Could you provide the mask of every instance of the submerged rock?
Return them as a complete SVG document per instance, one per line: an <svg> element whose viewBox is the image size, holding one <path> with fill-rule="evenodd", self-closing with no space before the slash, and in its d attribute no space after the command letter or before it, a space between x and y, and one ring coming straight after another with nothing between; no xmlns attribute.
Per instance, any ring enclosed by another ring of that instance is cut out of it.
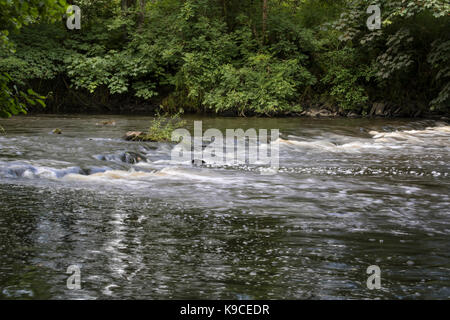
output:
<svg viewBox="0 0 450 320"><path fill-rule="evenodd" d="M97 126L115 126L116 124L117 123L113 120L109 120L111 121L101 121L96 123Z"/></svg>
<svg viewBox="0 0 450 320"><path fill-rule="evenodd" d="M130 164L134 164L143 161L147 161L147 157L140 153L126 151L118 154L100 155L93 156L98 160L103 161L105 161L122 162Z"/></svg>
<svg viewBox="0 0 450 320"><path fill-rule="evenodd" d="M191 161L192 165L197 166L201 166L206 164L207 163L203 160L199 159L195 159Z"/></svg>
<svg viewBox="0 0 450 320"><path fill-rule="evenodd" d="M126 163L133 164L143 161L147 161L146 157L138 153L132 152L124 152L121 156L121 161Z"/></svg>
<svg viewBox="0 0 450 320"><path fill-rule="evenodd" d="M81 168L79 174L84 175L89 175L98 173L102 173L113 169L109 168L110 167L87 167L85 168Z"/></svg>

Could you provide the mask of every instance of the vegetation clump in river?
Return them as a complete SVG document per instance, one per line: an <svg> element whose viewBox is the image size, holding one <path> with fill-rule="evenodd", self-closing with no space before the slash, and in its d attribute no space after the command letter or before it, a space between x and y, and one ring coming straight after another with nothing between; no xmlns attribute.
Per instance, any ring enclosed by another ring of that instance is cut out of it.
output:
<svg viewBox="0 0 450 320"><path fill-rule="evenodd" d="M158 114L152 121L150 126L147 132L133 131L127 132L124 138L125 140L140 141L163 142L167 142L171 141L172 132L176 129L183 127L187 123L180 118L180 112L176 114L171 116L166 115L162 116Z"/></svg>

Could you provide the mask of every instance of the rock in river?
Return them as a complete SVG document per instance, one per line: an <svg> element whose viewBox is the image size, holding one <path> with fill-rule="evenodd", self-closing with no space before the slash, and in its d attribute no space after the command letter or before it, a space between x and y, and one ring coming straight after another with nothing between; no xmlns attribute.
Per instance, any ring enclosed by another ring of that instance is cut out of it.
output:
<svg viewBox="0 0 450 320"><path fill-rule="evenodd" d="M123 136L123 140L124 139L128 141L142 141L144 138L144 133L140 131L129 131Z"/></svg>

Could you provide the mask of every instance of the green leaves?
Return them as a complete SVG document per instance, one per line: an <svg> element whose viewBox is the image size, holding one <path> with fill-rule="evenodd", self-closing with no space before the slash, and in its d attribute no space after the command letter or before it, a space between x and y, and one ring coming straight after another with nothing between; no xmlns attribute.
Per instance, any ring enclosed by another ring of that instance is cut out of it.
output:
<svg viewBox="0 0 450 320"><path fill-rule="evenodd" d="M346 47L354 47L359 54L356 58L354 67L349 67L353 75L359 74L357 65L367 65L377 81L378 88L371 83L364 83L351 78L350 76L342 78L345 74L344 69L340 78L336 68L332 68L323 81L333 85L331 94L335 96L341 96L341 101L346 105L345 99L356 101L361 100L363 91L356 88L357 85L367 88L366 92L370 92L377 99L392 101L403 104L406 99L420 100L424 102L432 101L435 110L439 104L442 108L447 100L448 64L450 53L444 44L449 40L450 16L450 2L443 0L419 0L415 1L397 0L383 0L377 1L381 6L382 29L374 32L368 30L365 25L365 9L373 1L365 0L356 0L351 2L334 26L341 31L340 39ZM349 97L345 97L342 93L356 91ZM356 84L343 88L345 82ZM443 45L431 45L437 40Z"/></svg>
<svg viewBox="0 0 450 320"><path fill-rule="evenodd" d="M11 77L6 73L0 73L0 102L2 103L0 107L0 117L8 117L22 113L25 114L27 113L27 105L36 105L36 103L40 104L41 106L45 107L45 102L44 104L45 97L38 94L31 89L28 89L26 93L18 89L16 85L14 85Z"/></svg>
<svg viewBox="0 0 450 320"><path fill-rule="evenodd" d="M0 0L0 54L4 56L0 58L10 58L7 55L15 52L8 36L10 30L19 31L24 25L28 25L37 21L56 21L64 11L67 4L65 1L43 0L13 1ZM34 105L38 103L45 107L44 97L37 94L30 88L27 93L20 91L6 70L8 66L8 62L15 62L23 67L26 64L18 59L6 60L1 59L0 68L0 117L8 117L22 113L27 113L26 105Z"/></svg>
<svg viewBox="0 0 450 320"><path fill-rule="evenodd" d="M143 141L150 141L167 142L171 141L171 137L174 130L185 126L187 122L181 119L181 113L179 112L171 116L167 115L161 116L159 113L152 122L148 131L142 138Z"/></svg>
<svg viewBox="0 0 450 320"><path fill-rule="evenodd" d="M212 89L206 93L203 103L206 107L211 108L216 112L221 112L229 110L233 110L242 116L246 113L251 113L261 115L271 115L289 112L296 107L295 102L298 97L300 89L315 83L315 78L301 65L297 59L283 60L278 60L267 54L257 54L249 57L246 63L240 69L228 64L219 67Z"/></svg>
<svg viewBox="0 0 450 320"><path fill-rule="evenodd" d="M325 75L321 80L322 83L330 86L329 94L339 105L343 110L364 110L368 99L368 95L364 85L373 75L373 70L369 67L360 64L361 58L358 54L358 49L346 47L340 50L328 52L323 55L321 62L322 68L326 71Z"/></svg>
<svg viewBox="0 0 450 320"><path fill-rule="evenodd" d="M413 54L413 48L412 43L414 38L411 36L411 32L407 28L402 28L392 35L387 36L386 44L387 48L385 52L378 56L376 60L380 69L376 74L377 77L382 80L390 78L398 72L407 72L407 68L412 67L414 63Z"/></svg>
<svg viewBox="0 0 450 320"><path fill-rule="evenodd" d="M262 9L260 1L172 0L148 1L143 12L138 3L123 10L119 1L97 0L80 0L76 2L83 11L83 28L76 32L67 32L61 22L49 23L59 17L66 2L57 0L8 1L0 0L0 72L3 76L2 108L16 102L21 104L9 108L8 114L26 111L25 106L44 105L44 99L28 92L22 95L19 90L32 85L65 94L64 90L86 97L82 102L99 101L105 106L114 98L154 105L162 104L167 112L183 108L190 111L229 112L236 114L276 115L299 111L302 102L313 102L324 95L344 109L361 110L373 99L395 100L401 103L406 97L431 102L436 109L448 106L450 64L449 20L450 4L443 0L379 0L382 10L382 30L368 31L366 10L372 0L300 1L270 1L265 31L262 35ZM22 33L9 32L20 28Z"/></svg>
<svg viewBox="0 0 450 320"><path fill-rule="evenodd" d="M432 43L432 49L429 55L427 61L431 64L434 71L437 72L434 80L438 84L440 84L440 90L436 97L430 102L430 108L441 109L450 108L450 40L445 41L442 39L438 39Z"/></svg>

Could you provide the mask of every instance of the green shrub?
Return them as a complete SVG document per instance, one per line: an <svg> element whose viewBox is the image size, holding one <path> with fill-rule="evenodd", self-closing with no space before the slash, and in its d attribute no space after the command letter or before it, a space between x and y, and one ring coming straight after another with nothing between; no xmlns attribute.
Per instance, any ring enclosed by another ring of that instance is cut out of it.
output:
<svg viewBox="0 0 450 320"><path fill-rule="evenodd" d="M186 125L185 121L181 119L180 113L171 116L165 115L166 116L161 116L158 114L156 118L152 121L147 133L144 134L142 138L143 141L147 141L166 142L171 141L171 136L173 131Z"/></svg>
<svg viewBox="0 0 450 320"><path fill-rule="evenodd" d="M321 80L323 84L327 85L330 89L328 94L333 98L342 109L347 110L365 110L367 106L368 94L364 85L374 75L374 71L371 67L358 64L361 59L356 58L357 52L354 48L346 47L340 50L326 52L321 59L322 64L325 74Z"/></svg>
<svg viewBox="0 0 450 320"><path fill-rule="evenodd" d="M245 115L245 113L251 113L259 115L272 115L285 113L295 108L301 88L314 84L316 80L312 74L300 64L299 59L279 60L267 54L258 54L249 57L247 62L242 68L237 68L230 64L221 66L216 73L216 78L212 90L205 95L204 105L212 109L216 112L221 112L229 110L234 110L240 115Z"/></svg>

